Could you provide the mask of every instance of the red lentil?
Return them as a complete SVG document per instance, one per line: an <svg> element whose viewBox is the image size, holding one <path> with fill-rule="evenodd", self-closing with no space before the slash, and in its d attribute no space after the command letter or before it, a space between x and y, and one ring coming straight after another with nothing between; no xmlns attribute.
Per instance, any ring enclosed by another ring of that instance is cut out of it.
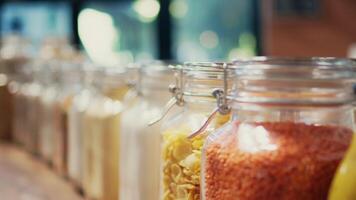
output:
<svg viewBox="0 0 356 200"><path fill-rule="evenodd" d="M268 133L272 141L276 145L276 149L253 152L247 152L240 149L238 141L240 139L236 133L241 124L234 122L229 132L221 135L206 146L205 177L205 194L206 200L233 200L237 199L242 200L276 200L280 199L291 200L317 200L326 199L333 176L339 163L343 157L350 143L352 136L352 130L343 127L320 125L309 125L301 123L283 122L272 123L268 122L249 124L255 127L262 126Z"/></svg>

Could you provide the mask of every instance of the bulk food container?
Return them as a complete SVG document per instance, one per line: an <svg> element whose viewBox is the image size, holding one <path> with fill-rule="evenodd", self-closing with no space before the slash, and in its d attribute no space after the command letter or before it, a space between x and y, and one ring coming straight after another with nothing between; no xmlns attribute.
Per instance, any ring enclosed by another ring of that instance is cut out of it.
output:
<svg viewBox="0 0 356 200"><path fill-rule="evenodd" d="M233 77L232 71L228 67L231 65L224 63L187 63L183 66L177 66L177 83L175 87L170 87L176 99L176 103L182 107L182 112L169 118L165 119L162 125L162 147L161 151L162 157L162 169L161 173L162 183L161 188L162 194L161 198L165 200L186 199L200 199L200 188L201 150L206 136L229 120L230 116L228 110L215 115L217 106L216 92L221 90L227 94L230 89L230 83ZM204 125L208 120L210 122L206 128Z"/></svg>
<svg viewBox="0 0 356 200"><path fill-rule="evenodd" d="M107 112L104 123L104 131L102 136L103 154L103 164L102 168L103 174L103 200L117 200L119 197L119 155L119 147L121 134L120 129L121 114L124 109L123 101L126 94L128 90L127 81L127 74L126 70L119 69L115 68L112 68L105 71L105 79L103 83L103 94L109 99L105 100Z"/></svg>
<svg viewBox="0 0 356 200"><path fill-rule="evenodd" d="M141 63L137 69L138 73L138 79L133 89L128 93L127 98L129 99L125 105L126 109L123 111L122 116L120 132L120 156L119 162L120 170L119 181L120 191L119 189L120 199L143 200L155 200L159 199L160 172L160 144L161 140L160 129L160 124L158 123L152 126L147 125L156 118L163 112L164 106L172 96L168 90L168 86L174 83L174 75L173 70L169 68L169 62L154 61L146 63ZM129 70L134 70L134 67ZM130 97L135 96L135 98Z"/></svg>
<svg viewBox="0 0 356 200"><path fill-rule="evenodd" d="M58 95L56 101L55 109L54 136L54 148L53 161L54 167L57 172L62 175L68 175L67 163L68 157L68 152L67 154L68 146L68 119L69 107L71 106L74 95L78 94L80 91L80 78L81 68L80 61L73 58L73 60L59 60L57 64L58 66L59 80L59 90Z"/></svg>
<svg viewBox="0 0 356 200"><path fill-rule="evenodd" d="M24 94L22 93L22 89L28 78L19 69L19 72L15 74L11 75L11 79L9 80L8 89L12 97L13 102L12 105L13 115L12 128L12 138L16 144L23 144L22 138L23 138L25 128L24 125L24 117L26 112L25 107Z"/></svg>
<svg viewBox="0 0 356 200"><path fill-rule="evenodd" d="M24 101L25 99L24 105L26 108L26 112L21 113L24 115L25 121L24 125L25 125L26 134L24 140L26 149L30 152L34 154L39 154L39 137L40 115L39 116L40 108L40 98L42 90L42 84L40 80L41 64L38 62L34 61L25 66L24 70L26 70L28 79L29 81L23 85L23 89Z"/></svg>
<svg viewBox="0 0 356 200"><path fill-rule="evenodd" d="M83 145L84 149L83 156L83 186L86 196L91 199L118 199L118 160L119 154L118 150L120 132L119 134L120 115L123 109L122 100L127 91L126 80L125 81L126 72L120 68L110 68L108 69L103 69L93 82L95 84L99 92L94 96L85 112L84 117L83 131L84 131Z"/></svg>
<svg viewBox="0 0 356 200"><path fill-rule="evenodd" d="M24 76L19 77L21 73L23 76L23 69L24 65L30 60L31 46L29 42L24 38L18 35L14 34L3 37L0 52L0 109L3 113L7 113L7 115L0 116L1 123L0 126L0 138L6 139L10 139L12 136L18 144L20 139L19 135L14 135L20 132L17 129L15 132L15 120L20 121L14 117L15 115L12 108L16 108L12 101L15 101L15 92L17 96L17 100L21 99L19 95L20 93L20 84L15 84L20 82L20 78L22 83L24 83ZM24 125L18 124L18 128ZM10 89L10 85L15 86ZM23 117L24 112L20 113ZM21 108L18 104L16 107Z"/></svg>
<svg viewBox="0 0 356 200"><path fill-rule="evenodd" d="M327 58L293 59L266 58L262 57L249 60L239 60L234 62L236 70L235 93L232 98L232 120L222 128L209 135L204 145L202 170L203 174L202 185L202 190L203 199L210 200L222 199L227 200L253 200L257 199L272 200L284 199L293 200L318 200L327 199L330 187L337 168L349 147L353 137L354 127L352 104L354 97L351 80L355 78L355 73L348 65L348 60Z"/></svg>
<svg viewBox="0 0 356 200"><path fill-rule="evenodd" d="M13 116L12 109L12 100L13 98L9 92L8 88L9 78L9 74L7 73L5 61L0 56L0 109L3 113L7 113L4 115L0 116L0 122L1 120L0 127L0 139L10 139L11 133L11 124L12 124L11 120L13 119L12 114Z"/></svg>
<svg viewBox="0 0 356 200"><path fill-rule="evenodd" d="M80 90L77 94L73 96L72 102L69 106L68 117L68 144L67 148L68 158L67 166L68 172L68 176L72 184L78 189L82 189L83 185L83 158L84 154L83 141L85 135L84 130L84 125L83 121L84 113L88 106L96 91L93 85L93 81L95 77L98 73L94 66L86 62L81 69L78 78L80 82L78 86Z"/></svg>
<svg viewBox="0 0 356 200"><path fill-rule="evenodd" d="M43 92L41 92L41 101L40 112L41 122L39 134L40 136L40 154L43 158L43 159L52 164L55 160L55 166L57 170L62 167L59 167L58 148L54 145L61 143L61 141L58 142L54 141L58 138L59 124L61 117L61 108L58 103L61 94L61 67L63 62L69 61L75 57L76 53L70 45L67 40L53 37L54 38L45 38L45 39L41 46L38 57L42 64L41 71L41 78L43 82Z"/></svg>
<svg viewBox="0 0 356 200"><path fill-rule="evenodd" d="M60 91L60 86L59 81L60 75L58 67L59 67L55 61L44 61L42 69L41 78L43 81L43 89L41 93L40 102L40 111L39 115L40 117L39 140L39 144L40 154L44 161L50 164L53 164L54 155L55 137L55 129L56 125L55 123L57 114L56 111L57 101Z"/></svg>

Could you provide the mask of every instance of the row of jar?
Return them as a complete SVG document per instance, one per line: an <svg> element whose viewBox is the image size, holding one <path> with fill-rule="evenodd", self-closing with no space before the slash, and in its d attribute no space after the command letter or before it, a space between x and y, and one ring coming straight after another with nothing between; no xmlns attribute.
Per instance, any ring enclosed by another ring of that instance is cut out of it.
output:
<svg viewBox="0 0 356 200"><path fill-rule="evenodd" d="M355 127L353 107L355 97L353 85L356 81L356 64L354 60L327 58L295 59L267 58L263 57L226 63L199 63L171 64L160 62L137 63L125 68L99 68L91 64L55 61L39 64L33 62L27 75L15 77L9 86L15 100L14 134L16 141L51 164L58 173L69 178L72 184L82 189L88 199L103 200L153 200L162 199L166 200L267 199L354 199L356 183L356 139L353 135Z"/></svg>

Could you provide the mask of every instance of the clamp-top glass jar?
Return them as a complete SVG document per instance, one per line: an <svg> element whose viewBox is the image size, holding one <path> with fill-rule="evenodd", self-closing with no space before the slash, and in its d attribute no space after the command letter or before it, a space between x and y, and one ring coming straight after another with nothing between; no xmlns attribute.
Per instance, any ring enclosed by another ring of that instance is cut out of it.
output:
<svg viewBox="0 0 356 200"><path fill-rule="evenodd" d="M53 164L55 170L61 175L68 176L68 170L67 166L68 160L68 119L69 109L72 103L74 96L80 92L80 82L81 64L80 60L74 60L74 59L70 61L68 60L58 60L59 81L58 85L59 89L58 94L56 101L55 111L54 136L54 147Z"/></svg>
<svg viewBox="0 0 356 200"><path fill-rule="evenodd" d="M160 115L165 104L172 96L167 89L167 86L175 82L173 70L169 69L170 63L159 61L153 61L151 62L143 63L137 66L138 75L138 80L133 89L128 93L127 98L131 100L125 104L126 109L122 114L122 118L120 128L121 137L120 138L120 158L119 156L120 170L119 182L120 188L119 193L122 200L128 199L133 200L155 200L159 199L160 167L160 146L161 136L159 132L160 128L160 124L156 124L152 126L148 126L152 119ZM130 99L130 94L136 97Z"/></svg>
<svg viewBox="0 0 356 200"><path fill-rule="evenodd" d="M55 117L56 115L55 110L57 104L57 100L59 93L59 77L58 70L56 70L56 66L57 67L53 61L47 61L43 63L42 72L41 76L43 81L43 89L41 93L40 102L40 117L41 123L39 129L39 150L40 154L45 161L52 164L53 160L55 140L54 142Z"/></svg>
<svg viewBox="0 0 356 200"><path fill-rule="evenodd" d="M183 199L191 199L196 200L200 199L200 172L201 154L202 146L206 136L229 120L230 115L228 109L223 113L226 115L219 115L215 117L217 105L217 99L213 94L223 88L226 95L229 91L228 84L233 78L231 71L226 63L187 63L183 66L177 66L177 75L178 79L176 87L170 88L176 98L177 104L182 106L182 111L178 115L174 115L162 123L162 133L163 137L162 146L162 184L161 188L162 194L162 199L166 200ZM206 123L209 126L205 127Z"/></svg>
<svg viewBox="0 0 356 200"><path fill-rule="evenodd" d="M77 94L73 96L73 101L69 108L68 115L68 154L67 158L68 158L67 166L69 179L73 186L78 189L82 189L83 185L83 157L84 153L83 141L86 134L84 132L84 114L90 102L96 95L96 90L93 86L93 82L94 78L98 76L97 68L95 68L93 64L87 63L83 63L79 77L80 83L80 90Z"/></svg>
<svg viewBox="0 0 356 200"><path fill-rule="evenodd" d="M25 85L24 89L26 112L21 115L25 115L26 121L26 130L28 135L25 138L25 146L30 153L39 154L39 138L40 116L39 114L40 110L40 100L42 89L42 85L40 80L41 67L41 63L35 61L30 63L25 67L28 72L28 77L30 78L30 82Z"/></svg>
<svg viewBox="0 0 356 200"><path fill-rule="evenodd" d="M203 199L210 200L220 199L229 200L239 199L244 200L276 200L281 199L296 200L300 199L309 200L327 199L329 188L337 167L344 155L350 144L354 129L352 102L354 98L351 79L355 79L355 72L348 67L349 61L329 58L293 59L262 58L234 61L237 76L235 82L236 92L233 97L232 110L232 121L209 136L204 146L202 171L203 175Z"/></svg>
<svg viewBox="0 0 356 200"><path fill-rule="evenodd" d="M119 137L120 133L119 132L120 116L123 109L122 100L127 91L126 78L126 70L119 68L104 68L99 72L103 79L95 79L93 83L97 86L98 91L88 106L84 114L83 141L83 188L86 196L90 199L100 200L101 199L118 199L118 179Z"/></svg>

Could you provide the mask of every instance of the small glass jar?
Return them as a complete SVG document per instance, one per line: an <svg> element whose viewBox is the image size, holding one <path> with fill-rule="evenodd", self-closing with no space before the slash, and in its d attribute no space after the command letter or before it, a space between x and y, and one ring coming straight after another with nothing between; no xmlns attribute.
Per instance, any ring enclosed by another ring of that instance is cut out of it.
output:
<svg viewBox="0 0 356 200"><path fill-rule="evenodd" d="M30 60L30 53L31 45L26 39L16 34L11 34L2 38L2 43L0 51L0 88L0 105L2 113L7 113L6 117L0 117L1 122L0 127L0 138L4 138L9 139L11 132L16 143L24 144L25 131L24 123L20 123L20 121L24 122L25 117L23 112L25 107L24 103L23 94L21 88L28 82L26 74L24 74L24 67ZM20 115L11 112L11 111L15 112L15 108L22 111ZM6 82L8 82L9 89L11 96L8 92L6 86ZM22 101L22 103L15 105L15 101L18 102ZM10 109L14 107L14 111Z"/></svg>
<svg viewBox="0 0 356 200"><path fill-rule="evenodd" d="M232 104L232 121L220 129L209 135L204 145L202 171L203 199L210 200L220 199L229 200L237 199L246 200L263 199L267 200L286 199L327 199L330 186L338 165L344 156L353 136L354 126L352 104L354 97L351 82L355 77L355 73L348 65L348 60L325 58L297 59L285 59L261 57L249 60L239 60L234 62L236 70L235 92Z"/></svg>
<svg viewBox="0 0 356 200"><path fill-rule="evenodd" d="M16 100L14 107L16 122L14 125L15 136L17 143L24 147L28 147L28 140L30 133L29 113L28 94L28 89L32 79L29 72L28 67L24 65L19 70L17 75L13 74L11 83L9 87L10 91L15 95L14 99Z"/></svg>
<svg viewBox="0 0 356 200"><path fill-rule="evenodd" d="M0 109L4 114L0 118L1 123L0 124L0 139L4 139L9 140L11 136L11 126L13 118L12 117L13 113L11 108L12 104L12 97L8 90L9 76L9 75L6 71L6 66L4 62L3 58L0 57Z"/></svg>
<svg viewBox="0 0 356 200"><path fill-rule="evenodd" d="M40 115L39 113L40 118L39 139L39 148L41 157L49 164L53 164L54 148L55 142L54 138L56 123L55 125L56 115L56 111L57 101L59 94L60 90L59 79L59 72L56 65L53 61L47 61L43 63L42 72L41 76L43 81L43 89L41 93L40 102Z"/></svg>
<svg viewBox="0 0 356 200"><path fill-rule="evenodd" d="M128 91L127 80L127 71L119 68L110 68L105 71L105 80L103 84L104 95L108 98L105 102L107 105L108 112L104 122L105 126L103 132L103 141L102 145L103 157L102 173L103 177L102 193L103 195L102 199L105 200L109 199L113 199L117 200L119 197L119 145L121 138L121 133L120 129L121 117L122 112L125 108L124 109L123 101L125 96Z"/></svg>
<svg viewBox="0 0 356 200"><path fill-rule="evenodd" d="M119 177L120 199L124 199L139 200L143 199L148 200L155 200L159 199L160 170L160 150L161 136L159 132L160 126L160 122L152 126L147 126L151 121L159 116L163 112L164 106L172 96L167 89L169 85L174 83L174 74L172 69L169 69L169 63L158 61L152 62L144 63L138 66L138 80L135 87L129 92L127 96L130 100L124 105L125 109L123 113L120 128L120 154L119 158L120 172ZM131 93L135 93L135 98L130 98Z"/></svg>
<svg viewBox="0 0 356 200"><path fill-rule="evenodd" d="M217 108L217 100L213 95L215 90L225 88L225 92L229 92L229 88L223 83L229 83L233 77L230 69L223 70L223 66L227 66L229 64L221 63L187 63L180 69L177 75L179 87L174 89L178 104L182 105L182 112L165 120L162 125L162 163L161 179L162 184L161 189L161 199L167 200L180 199L192 199L196 200L200 199L200 174L201 152L203 143L207 135L227 122L230 116L228 112L223 115L218 114L205 129L201 130L197 135L196 132L201 129Z"/></svg>
<svg viewBox="0 0 356 200"><path fill-rule="evenodd" d="M84 149L83 156L83 188L86 196L91 199L118 199L118 160L119 154L118 149L120 132L119 134L120 115L123 109L122 100L127 91L126 80L126 75L125 71L119 68L110 68L101 70L100 75L103 78L94 82L99 91L94 97L86 109L84 116L84 132L83 145Z"/></svg>
<svg viewBox="0 0 356 200"><path fill-rule="evenodd" d="M41 67L38 62L35 61L26 66L26 70L28 71L28 76L30 80L27 84L24 85L24 93L26 112L21 115L25 115L26 125L25 130L26 128L26 137L25 146L28 151L32 153L37 155L39 152L39 134L40 118L39 114L40 108L40 98L42 90L42 85L39 78Z"/></svg>
<svg viewBox="0 0 356 200"><path fill-rule="evenodd" d="M80 80L80 91L75 96L74 94L72 103L69 107L68 116L68 151L67 149L68 155L68 167L67 165L69 179L74 187L78 189L83 189L83 157L84 153L83 144L83 140L85 136L84 129L84 114L90 102L94 97L96 93L96 90L93 86L93 79L97 76L98 72L96 68L92 65L88 63L84 63L82 68L78 77Z"/></svg>
<svg viewBox="0 0 356 200"><path fill-rule="evenodd" d="M27 78L24 73L21 73L19 69L19 72L15 74L12 75L8 86L9 91L12 96L13 102L12 108L13 112L12 131L12 139L13 139L15 143L20 145L23 144L22 141L24 129L24 125L25 105L24 96L22 90L23 87L27 81Z"/></svg>
<svg viewBox="0 0 356 200"><path fill-rule="evenodd" d="M55 109L54 136L54 147L53 164L55 170L60 174L65 176L68 175L68 171L67 166L68 156L67 152L68 148L68 117L69 107L71 106L73 98L80 90L80 79L81 65L79 61L75 60L57 60L59 79L59 90L58 95L56 101Z"/></svg>

